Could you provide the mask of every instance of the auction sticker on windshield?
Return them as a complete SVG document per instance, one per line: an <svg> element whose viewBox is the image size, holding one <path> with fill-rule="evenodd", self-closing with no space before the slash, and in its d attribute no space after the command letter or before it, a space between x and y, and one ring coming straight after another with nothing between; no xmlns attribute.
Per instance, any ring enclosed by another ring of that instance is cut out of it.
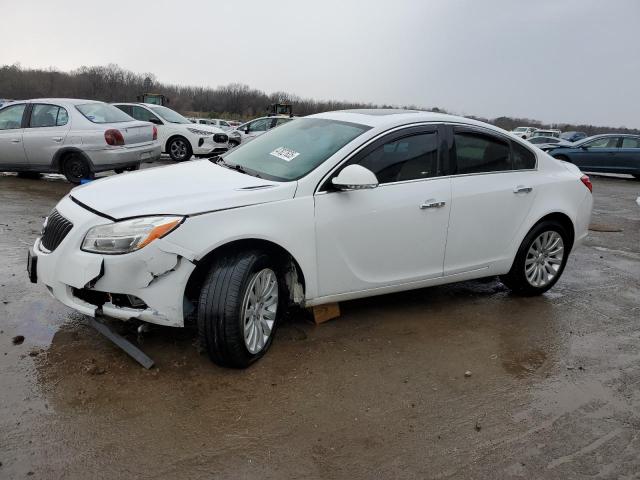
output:
<svg viewBox="0 0 640 480"><path fill-rule="evenodd" d="M269 154L286 161L290 161L297 157L300 153L285 147L279 147Z"/></svg>

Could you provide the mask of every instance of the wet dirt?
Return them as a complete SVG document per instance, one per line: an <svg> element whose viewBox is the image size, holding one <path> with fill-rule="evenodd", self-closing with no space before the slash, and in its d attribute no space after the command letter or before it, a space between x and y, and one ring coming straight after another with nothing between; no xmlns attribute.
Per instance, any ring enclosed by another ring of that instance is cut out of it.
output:
<svg viewBox="0 0 640 480"><path fill-rule="evenodd" d="M192 479L281 478L640 478L640 209L636 204L640 182L622 178L593 177L595 204L593 222L621 232L592 231L585 245L573 252L561 281L549 293L537 298L515 298L495 278L342 303L342 318L317 327L301 312L281 326L269 355L246 371L220 369L197 351L194 331L155 327L142 337L142 347L156 362L157 368L143 369L87 325L84 318L51 298L42 286L29 284L25 270L26 251L40 231L42 220L71 186L55 175L36 180L0 174L0 350L0 478L188 478ZM135 339L133 328L118 323L118 328ZM24 335L23 344L13 345L13 337Z"/></svg>

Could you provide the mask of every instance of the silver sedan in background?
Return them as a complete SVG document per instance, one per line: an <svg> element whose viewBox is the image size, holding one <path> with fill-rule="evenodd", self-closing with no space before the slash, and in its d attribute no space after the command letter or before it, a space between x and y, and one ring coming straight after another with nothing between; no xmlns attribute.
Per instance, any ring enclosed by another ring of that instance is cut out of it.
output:
<svg viewBox="0 0 640 480"><path fill-rule="evenodd" d="M138 169L141 162L160 159L161 147L157 139L157 128L149 122L138 121L111 105L101 102L82 100L49 98L10 102L0 109L0 171L8 171L42 173L62 173L71 183L79 183L84 179L91 179L96 172L111 170L121 171Z"/></svg>

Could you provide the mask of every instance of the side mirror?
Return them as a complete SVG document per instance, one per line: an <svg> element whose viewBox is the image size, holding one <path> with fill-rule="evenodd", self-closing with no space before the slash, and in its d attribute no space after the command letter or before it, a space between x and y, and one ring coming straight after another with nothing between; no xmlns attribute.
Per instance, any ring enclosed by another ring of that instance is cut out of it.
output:
<svg viewBox="0 0 640 480"><path fill-rule="evenodd" d="M244 131L245 134L248 134L250 130L251 129L247 126L248 127L245 127L243 131Z"/></svg>
<svg viewBox="0 0 640 480"><path fill-rule="evenodd" d="M163 123L160 119L152 117L147 121L156 125L162 125Z"/></svg>
<svg viewBox="0 0 640 480"><path fill-rule="evenodd" d="M332 185L338 189L344 191L376 188L379 183L374 173L361 165L353 164L342 169L338 175L332 179Z"/></svg>
<svg viewBox="0 0 640 480"><path fill-rule="evenodd" d="M588 150L589 147L585 145L583 145L579 147L583 150Z"/></svg>

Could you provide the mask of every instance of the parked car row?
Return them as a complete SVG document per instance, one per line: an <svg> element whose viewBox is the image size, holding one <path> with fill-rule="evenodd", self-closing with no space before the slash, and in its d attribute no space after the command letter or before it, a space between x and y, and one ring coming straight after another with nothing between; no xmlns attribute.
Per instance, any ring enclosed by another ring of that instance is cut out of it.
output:
<svg viewBox="0 0 640 480"><path fill-rule="evenodd" d="M54 99L39 99L12 102L0 108L0 170L8 171L43 173L49 172L62 173L71 183L79 183L83 179L92 178L96 172L115 169L122 170L139 168L141 162L160 158L161 146L158 140L158 128L152 123L136 120L115 107L105 103L86 100Z"/></svg>
<svg viewBox="0 0 640 480"><path fill-rule="evenodd" d="M141 103L121 103L109 104L99 101L50 98L8 102L0 108L0 170L36 173L62 173L71 183L80 183L82 179L91 179L98 172L109 170L121 171L138 169L141 162L157 160L164 151L175 161L185 161L194 156L210 156L226 152L230 147L239 144L242 138L240 132L226 133L221 129L211 125L195 125L178 113L164 106Z"/></svg>
<svg viewBox="0 0 640 480"><path fill-rule="evenodd" d="M559 130L555 129L540 129L533 127L516 127L511 133L524 139L528 139L538 137L548 137L559 138L571 142L577 141L587 137L586 133L572 131L563 133Z"/></svg>

